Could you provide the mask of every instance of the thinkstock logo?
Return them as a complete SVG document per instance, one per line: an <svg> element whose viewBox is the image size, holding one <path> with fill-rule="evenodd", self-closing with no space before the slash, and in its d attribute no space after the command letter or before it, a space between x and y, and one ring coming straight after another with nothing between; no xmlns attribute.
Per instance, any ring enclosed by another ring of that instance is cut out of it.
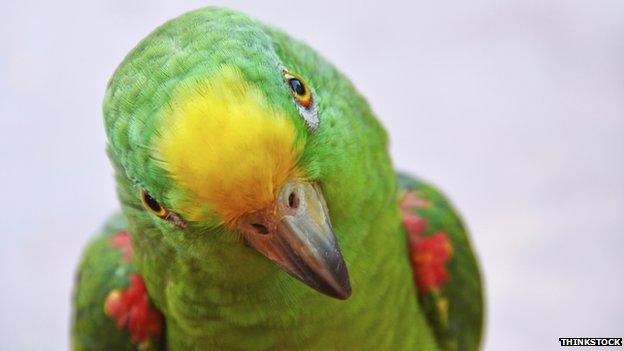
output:
<svg viewBox="0 0 624 351"><path fill-rule="evenodd" d="M561 346L598 346L602 347L609 346L622 346L622 338L559 338Z"/></svg>

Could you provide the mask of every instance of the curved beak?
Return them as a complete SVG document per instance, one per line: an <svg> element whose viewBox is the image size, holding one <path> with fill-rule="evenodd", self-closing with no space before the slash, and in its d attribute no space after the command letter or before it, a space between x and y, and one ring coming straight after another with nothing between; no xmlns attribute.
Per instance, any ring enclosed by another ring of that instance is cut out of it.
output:
<svg viewBox="0 0 624 351"><path fill-rule="evenodd" d="M347 299L352 293L347 268L341 253L331 226L325 201L319 186L315 183L290 181L281 188L275 201L269 208L243 216L238 223L238 228L243 234L250 246L275 263L288 273L321 293L340 299Z"/></svg>

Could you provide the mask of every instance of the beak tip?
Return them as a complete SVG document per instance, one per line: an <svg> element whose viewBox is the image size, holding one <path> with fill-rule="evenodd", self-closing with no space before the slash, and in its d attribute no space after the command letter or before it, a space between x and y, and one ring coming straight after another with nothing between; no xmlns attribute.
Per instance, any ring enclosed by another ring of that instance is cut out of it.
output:
<svg viewBox="0 0 624 351"><path fill-rule="evenodd" d="M340 290L337 290L335 295L332 296L340 300L346 300L350 297L352 292L351 287L349 283L348 282L344 288Z"/></svg>
<svg viewBox="0 0 624 351"><path fill-rule="evenodd" d="M347 284L338 288L316 288L317 291L320 292L325 295L339 300L346 300L351 296L352 292L351 288L348 282L347 283Z"/></svg>
<svg viewBox="0 0 624 351"><path fill-rule="evenodd" d="M333 284L328 284L323 288L318 290L323 293L331 297L341 300L347 300L351 295L352 291L348 272L345 265L344 260L341 265L341 269L334 276L335 279Z"/></svg>
<svg viewBox="0 0 624 351"><path fill-rule="evenodd" d="M336 295L335 297L341 300L345 300L349 298L352 292L349 275L345 262L342 259L341 266L341 270L339 282L339 287L336 291Z"/></svg>

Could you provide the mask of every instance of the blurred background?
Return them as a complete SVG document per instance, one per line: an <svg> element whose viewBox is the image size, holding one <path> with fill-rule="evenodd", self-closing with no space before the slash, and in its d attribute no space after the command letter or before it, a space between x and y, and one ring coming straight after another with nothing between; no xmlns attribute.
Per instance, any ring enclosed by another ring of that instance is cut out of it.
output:
<svg viewBox="0 0 624 351"><path fill-rule="evenodd" d="M558 350L558 337L624 336L624 326L624 203L624 3L620 1L408 1L305 1L124 1L2 1L0 2L0 173L2 185L0 208L0 337L3 350L67 350L70 301L74 271L84 245L105 218L117 208L111 167L106 157L101 107L106 81L129 50L159 24L186 11L210 4L237 8L310 44L341 69L368 99L390 133L395 164L436 183L453 199L465 218L481 261L487 285L487 317L486 350Z"/></svg>

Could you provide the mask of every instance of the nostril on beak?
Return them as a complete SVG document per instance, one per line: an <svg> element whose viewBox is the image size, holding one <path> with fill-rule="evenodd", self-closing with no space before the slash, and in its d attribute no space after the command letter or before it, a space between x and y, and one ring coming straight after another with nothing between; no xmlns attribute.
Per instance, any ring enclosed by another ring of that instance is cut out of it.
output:
<svg viewBox="0 0 624 351"><path fill-rule="evenodd" d="M266 226L262 224L254 223L252 223L251 226L260 234L265 235L269 233L269 232Z"/></svg>
<svg viewBox="0 0 624 351"><path fill-rule="evenodd" d="M297 209L299 205L299 199L295 192L291 192L288 199L288 206L293 209Z"/></svg>

